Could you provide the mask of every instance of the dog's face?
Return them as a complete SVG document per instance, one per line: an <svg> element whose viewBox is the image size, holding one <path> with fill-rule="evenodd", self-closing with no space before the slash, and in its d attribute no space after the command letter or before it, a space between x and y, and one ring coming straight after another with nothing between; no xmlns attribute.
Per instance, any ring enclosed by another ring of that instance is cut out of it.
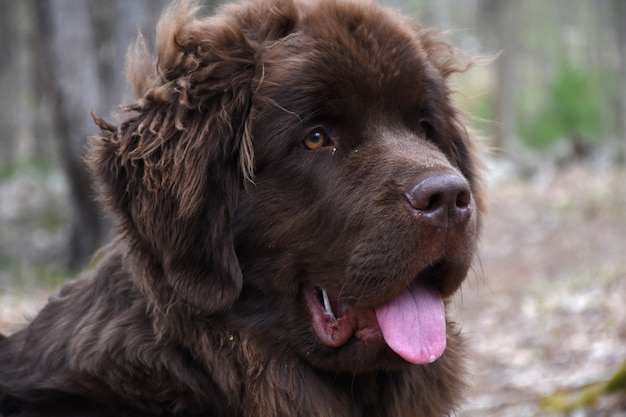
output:
<svg viewBox="0 0 626 417"><path fill-rule="evenodd" d="M283 40L281 47L264 51L264 78L260 81L254 102L252 139L256 157L255 181L241 194L235 216L235 241L244 276L244 306L252 311L263 311L255 324L271 343L284 340L304 358L325 369L348 371L400 366L407 361L425 363L437 358L445 345L444 335L445 327L441 297L447 298L459 287L467 272L474 253L479 213L472 184L476 179L467 136L456 120L442 73L429 60L416 31L406 27L398 29L387 15L354 15L351 8L336 7L335 14L322 17L316 9L297 25L296 34ZM404 357L400 359L387 345Z"/></svg>
<svg viewBox="0 0 626 417"><path fill-rule="evenodd" d="M466 275L474 255L481 202L473 145L450 100L446 77L454 71L451 48L399 16L370 4L325 1L297 5L285 0L272 5L232 9L225 19L204 22L202 28L184 29L184 24L174 25L166 53L160 53L160 71L151 82L136 88L144 100L132 109L140 113L117 132L103 124L113 135L98 146L91 158L111 207L118 215L141 274L140 285L158 307L182 304L207 313L221 311L245 328L266 349L293 352L315 366L326 370L353 372L397 368L409 363L430 363L443 354L446 342L444 301L456 291ZM253 181L241 179L250 167L253 155Z"/></svg>

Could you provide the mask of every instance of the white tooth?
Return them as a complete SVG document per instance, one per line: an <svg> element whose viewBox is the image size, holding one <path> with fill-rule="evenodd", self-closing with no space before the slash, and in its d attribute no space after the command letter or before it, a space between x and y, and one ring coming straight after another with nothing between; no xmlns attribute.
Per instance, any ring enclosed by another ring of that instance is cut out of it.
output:
<svg viewBox="0 0 626 417"><path fill-rule="evenodd" d="M330 316L333 321L336 321L336 318L332 310L332 308L326 290L322 289L322 293L323 297L325 314L329 316Z"/></svg>

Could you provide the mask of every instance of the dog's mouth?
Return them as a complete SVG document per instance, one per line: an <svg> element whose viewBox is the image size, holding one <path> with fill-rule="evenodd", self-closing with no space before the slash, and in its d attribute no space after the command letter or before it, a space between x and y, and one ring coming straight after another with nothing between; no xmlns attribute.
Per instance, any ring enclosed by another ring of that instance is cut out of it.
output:
<svg viewBox="0 0 626 417"><path fill-rule="evenodd" d="M305 287L305 296L308 307L312 315L312 327L319 340L327 346L336 348L342 346L353 338L366 343L374 344L382 339L386 345L406 361L415 364L426 364L434 362L442 355L446 347L446 323L444 301L441 291L426 280L418 278L399 294L383 304L373 307L353 307L339 301L337 297L323 288L311 286Z"/></svg>

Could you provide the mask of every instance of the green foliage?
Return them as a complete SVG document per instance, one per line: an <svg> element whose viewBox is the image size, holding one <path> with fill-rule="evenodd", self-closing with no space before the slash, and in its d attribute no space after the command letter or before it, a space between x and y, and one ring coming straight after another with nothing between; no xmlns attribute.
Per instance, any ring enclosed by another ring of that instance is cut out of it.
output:
<svg viewBox="0 0 626 417"><path fill-rule="evenodd" d="M605 387L605 391L610 394L617 393L621 393L626 396L626 361L621 366L612 376L607 382Z"/></svg>
<svg viewBox="0 0 626 417"><path fill-rule="evenodd" d="M1 250L0 251L0 271L4 271L8 273L12 287L23 287L27 289L36 286L54 289L59 287L72 276L68 273L57 268L41 264L26 264L19 259Z"/></svg>
<svg viewBox="0 0 626 417"><path fill-rule="evenodd" d="M554 81L548 86L546 95L537 106L533 106L529 114L519 116L522 123L520 127L520 133L525 142L532 147L541 148L547 148L562 140L568 140L576 142L586 142L595 141L602 133L602 108L600 76L587 70L566 65L561 67ZM525 107L530 107L527 102Z"/></svg>
<svg viewBox="0 0 626 417"><path fill-rule="evenodd" d="M492 95L484 95L473 100L470 105L466 106L469 108L468 113L471 116L469 121L473 128L477 129L477 131L487 135L493 128L493 120L495 120L493 97Z"/></svg>
<svg viewBox="0 0 626 417"><path fill-rule="evenodd" d="M28 173L35 173L39 175L48 175L52 168L52 164L49 160L41 159L31 159L19 161L11 162L0 166L0 181L5 180L17 175Z"/></svg>
<svg viewBox="0 0 626 417"><path fill-rule="evenodd" d="M49 232L54 232L62 228L65 224L67 220L65 214L57 207L52 206L47 208L37 220L37 225L43 229Z"/></svg>
<svg viewBox="0 0 626 417"><path fill-rule="evenodd" d="M567 390L561 389L542 399L542 405L545 411L553 413L569 413L575 410L592 407L602 399L611 396L617 397L618 402L626 401L626 362L624 362L608 380L595 382L580 388Z"/></svg>

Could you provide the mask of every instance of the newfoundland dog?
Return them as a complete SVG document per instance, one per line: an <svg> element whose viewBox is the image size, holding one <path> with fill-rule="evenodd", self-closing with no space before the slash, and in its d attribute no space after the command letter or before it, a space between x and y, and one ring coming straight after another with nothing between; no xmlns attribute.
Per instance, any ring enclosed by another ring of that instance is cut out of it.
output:
<svg viewBox="0 0 626 417"><path fill-rule="evenodd" d="M129 53L127 71L138 101L123 107L126 115L118 126L95 117L102 132L90 141L88 164L98 184L101 199L117 222L117 237L95 267L78 280L68 283L21 332L0 337L0 415L5 416L231 416L236 417L321 416L442 416L455 412L463 386L463 344L458 328L446 317L445 306L465 278L474 257L483 201L475 146L450 98L449 75L466 69L470 62L433 32L371 2L342 0L257 0L224 8L216 17L197 17L197 8L182 0L169 8L158 23L155 64L141 37Z"/></svg>

